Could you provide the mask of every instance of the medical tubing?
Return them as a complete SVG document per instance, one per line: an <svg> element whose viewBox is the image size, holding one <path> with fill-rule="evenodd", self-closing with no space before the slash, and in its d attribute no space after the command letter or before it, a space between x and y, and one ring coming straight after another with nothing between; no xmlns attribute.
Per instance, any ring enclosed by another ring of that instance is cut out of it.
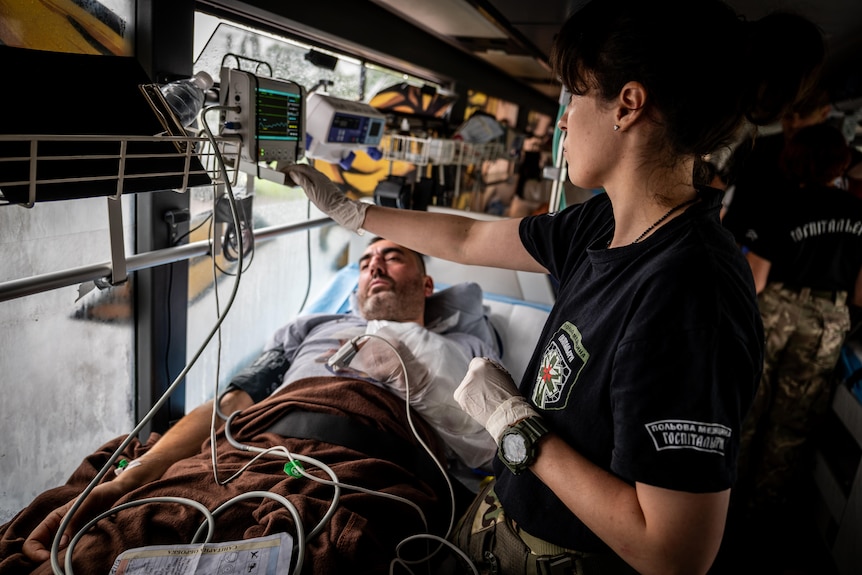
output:
<svg viewBox="0 0 862 575"><path fill-rule="evenodd" d="M459 556L470 568L474 575L479 575L479 571L466 553L446 539L432 534L416 534L418 535L409 536L402 540L396 547L396 557L390 564L390 574L394 573L394 566L398 564L405 568L408 572L413 573L407 565L418 564L427 561L430 557L426 557L419 561L407 561L399 556L402 547L406 544L414 540L423 539L430 539L443 544L438 550L445 546L449 548Z"/></svg>
<svg viewBox="0 0 862 575"><path fill-rule="evenodd" d="M413 435L436 465L448 487L450 496L450 510L451 508L449 523L446 533L446 537L448 537L454 525L456 504L455 500L454 489L449 478L448 474L443 466L433 453L429 446L423 441L415 427L411 414L410 403L410 387L409 378L406 367L403 360L396 347L385 338L374 334L365 334L359 337L377 338L382 341L392 349L399 361L405 381L405 396L406 416Z"/></svg>
<svg viewBox="0 0 862 575"><path fill-rule="evenodd" d="M309 474L302 468L297 469L303 477L335 488L333 502L317 526L306 536L309 540L316 536L333 514L340 498L340 487L378 496L389 498L407 504L416 510L427 530L428 524L424 514L418 505L401 497L339 482L334 472L327 466L318 460L297 454L291 454L285 447L265 449L242 444L235 439L230 431L230 424L239 411L234 412L226 417L220 409L221 399L227 390L220 395L216 395L213 411L225 420L224 429L225 437L232 446L242 451L255 452L262 456L267 454L305 462L322 468L334 481L328 481ZM405 404L408 423L414 436L436 465L448 486L450 497L450 516L446 537L451 533L454 524L456 507L453 487L447 473L428 445L423 441L415 427L410 410L410 385L406 366L396 347L386 339L375 334L365 334L351 339L351 348L355 350L360 339L373 337L381 340L392 349L399 361L405 381ZM250 462L225 482L242 472ZM438 552L439 548L424 559L426 560ZM281 450L287 455L280 455Z"/></svg>
<svg viewBox="0 0 862 575"><path fill-rule="evenodd" d="M225 421L224 429L225 437L232 446L243 451L256 452L259 456L272 455L285 458L291 460L296 459L317 466L333 479L331 483L311 475L300 469L301 474L305 477L334 487L334 492L332 502L317 526L307 534L306 539L311 540L322 530L324 526L334 514L340 500L341 488L336 474L331 468L322 462L305 456L293 455L283 446L276 446L267 449L259 448L239 443L233 437L230 431L230 423L238 411L231 414Z"/></svg>
<svg viewBox="0 0 862 575"><path fill-rule="evenodd" d="M317 477L306 472L302 467L299 466L295 469L305 478L326 485L348 489L393 500L402 503L411 507L416 511L426 530L428 529L428 523L424 514L419 506L405 498L387 493L373 490L359 486L341 482L336 479L330 481ZM281 445L284 450L288 459L301 461L324 468L329 471L330 477L336 477L333 471L320 461L307 456L292 453ZM329 518L331 514L327 514L321 521L318 526L313 532L309 534L309 538L318 532ZM333 512L335 506L332 506Z"/></svg>
<svg viewBox="0 0 862 575"><path fill-rule="evenodd" d="M375 334L365 334L364 337L373 337L379 339L388 345L395 355L399 362L404 377L405 387L405 411L408 423L414 436L435 464L440 471L448 487L450 496L450 515L449 524L446 531L446 538L448 538L454 525L456 504L455 502L454 489L444 467L435 456L428 445L423 441L415 427L411 414L410 403L410 385L408 373L403 359L395 346L386 339ZM428 554L422 561L429 561L442 547ZM403 539L397 548L403 543L411 539L410 537ZM394 569L395 559L390 565L390 570ZM428 529L427 521L425 522L426 532Z"/></svg>
<svg viewBox="0 0 862 575"><path fill-rule="evenodd" d="M73 554L72 552L79 539L93 526L100 520L111 515L121 510L149 503L175 503L192 506L199 510L203 514L206 519L205 524L208 524L208 532L207 541L211 539L215 529L214 520L214 515L202 504L193 500L182 498L165 496L167 497L156 497L127 502L105 511L92 519L81 528L70 541L67 550L65 558L65 567L69 575L73 575L72 558ZM203 523L198 531L203 527Z"/></svg>
<svg viewBox="0 0 862 575"><path fill-rule="evenodd" d="M211 411L210 434L210 451L213 473L213 478L216 484L220 484L218 476L217 459L216 427L219 410L215 402ZM218 396L218 384L220 377L222 342L221 331L219 328L218 332L216 352L216 372L214 376L214 381L215 395ZM214 257L212 271L213 276L214 296L215 307L217 311L217 317L220 304L217 276L218 272L216 263ZM213 219L213 237L215 233L214 229L215 219Z"/></svg>
<svg viewBox="0 0 862 575"><path fill-rule="evenodd" d="M232 481L240 475L256 461L264 456L276 451L284 451L283 446L274 446L265 449L255 455L238 470L224 481L217 481L218 485L224 486L225 485ZM232 418L240 412L236 411L228 417Z"/></svg>
<svg viewBox="0 0 862 575"><path fill-rule="evenodd" d="M319 532L335 511L340 495L340 488L343 488L389 499L400 502L411 507L416 511L427 531L428 522L421 508L416 504L402 497L346 483L340 482L333 470L322 462L310 457L291 453L284 445L266 449L259 448L242 444L236 441L229 432L229 419L225 424L225 436L231 445L241 450L274 455L288 459L302 461L320 467L334 480L329 481L307 473L302 467L297 467L297 471L305 478L322 484L332 486L335 491L333 502L327 512L314 530L308 534L307 539L311 539ZM284 455L277 453L282 451Z"/></svg>
<svg viewBox="0 0 862 575"><path fill-rule="evenodd" d="M55 575L65 575L59 561L60 540L72 518L86 498L99 483L109 470L113 469L114 463L142 429L162 407L199 358L221 326L236 298L241 279L242 257L240 256L238 269L232 291L224 311L218 318L215 324L192 358L142 419L120 444L101 469L77 498L62 520L52 542L50 558L52 570ZM206 122L202 121L203 126L212 145L225 183L235 225L239 225L237 208L224 163L213 136ZM211 110L225 108L221 106L208 106L201 111L202 116ZM238 247L242 253L242 241L240 237ZM67 563L71 554L67 551Z"/></svg>
<svg viewBox="0 0 862 575"><path fill-rule="evenodd" d="M226 189L234 225L236 230L240 230L239 213L224 162L217 145L215 145L214 137L205 119L205 114L212 110L231 110L238 111L237 107L214 105L201 110L201 118L199 123L207 135L208 140L213 144L214 151ZM218 401L215 402L211 419L210 439L214 481L219 484L217 468L216 437L215 439L216 415L221 412L218 408ZM238 261L235 286L238 285L243 272L244 254L242 234L237 233ZM213 280L216 308L219 309L218 286L216 271L218 267L213 257ZM221 334L220 325L217 331L219 337L217 341L218 358L221 356ZM217 371L215 381L216 393L217 397L220 361L217 364ZM230 303L232 304L233 294Z"/></svg>
<svg viewBox="0 0 862 575"><path fill-rule="evenodd" d="M303 526L297 510L293 504L283 496L279 494L267 491L251 491L236 496L225 502L215 509L212 513L213 519L234 504L240 501L251 498L267 498L275 500L283 505L290 513L293 517L297 534L297 538L298 544L294 546L297 552L297 561L293 571L293 575L300 575L304 564L306 539ZM198 529L191 543L196 543L204 524L202 524ZM212 536L212 529L211 529L206 541L209 542Z"/></svg>

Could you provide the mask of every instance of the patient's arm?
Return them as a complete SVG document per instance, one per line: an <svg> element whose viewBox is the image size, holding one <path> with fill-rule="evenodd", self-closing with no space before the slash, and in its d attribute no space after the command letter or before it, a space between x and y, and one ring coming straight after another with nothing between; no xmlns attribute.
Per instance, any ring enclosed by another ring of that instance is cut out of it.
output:
<svg viewBox="0 0 862 575"><path fill-rule="evenodd" d="M64 548L68 541L88 520L113 506L119 498L136 488L159 478L175 462L199 453L202 444L209 436L212 420L212 400L196 408L181 419L159 439L147 453L138 459L141 464L126 469L112 480L95 487L78 509L74 519L70 521L65 534L68 538L61 542ZM36 562L48 560L53 539L65 515L74 504L74 500L51 512L32 532L22 547L23 553ZM228 414L245 408L253 404L251 397L242 390L232 390L223 395L220 406L222 413Z"/></svg>
<svg viewBox="0 0 862 575"><path fill-rule="evenodd" d="M116 480L124 479L130 490L159 478L175 462L199 453L202 444L209 436L212 423L212 400L197 407L173 425L148 452L139 459L141 465L124 471ZM222 396L220 407L222 413L227 414L251 406L254 402L246 392L239 390L230 390Z"/></svg>

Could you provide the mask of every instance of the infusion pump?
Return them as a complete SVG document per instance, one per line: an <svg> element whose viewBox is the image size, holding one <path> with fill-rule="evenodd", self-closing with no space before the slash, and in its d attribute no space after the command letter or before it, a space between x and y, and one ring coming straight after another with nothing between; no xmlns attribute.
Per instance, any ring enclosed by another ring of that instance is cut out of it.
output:
<svg viewBox="0 0 862 575"><path fill-rule="evenodd" d="M309 157L333 163L341 163L346 170L352 160L354 150L365 149L372 157L379 158L377 147L382 141L387 117L369 105L361 102L346 100L319 93L313 93L308 96L306 120L307 135L306 139L307 153Z"/></svg>
<svg viewBox="0 0 862 575"><path fill-rule="evenodd" d="M240 136L241 142L241 158L248 162L296 162L305 155L305 89L295 82L268 77L257 76L249 72L236 69L222 68L220 75L220 101L225 108L220 114L220 135Z"/></svg>

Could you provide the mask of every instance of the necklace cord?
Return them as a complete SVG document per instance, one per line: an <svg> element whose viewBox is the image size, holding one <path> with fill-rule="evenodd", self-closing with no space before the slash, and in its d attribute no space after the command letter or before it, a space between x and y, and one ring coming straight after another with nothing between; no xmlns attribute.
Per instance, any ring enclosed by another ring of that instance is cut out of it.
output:
<svg viewBox="0 0 862 575"><path fill-rule="evenodd" d="M651 231L657 226L659 225L666 219L675 212L683 208L696 202L700 198L696 196L695 198L686 201L673 207L669 210L650 226L639 236L631 244L635 244L639 242Z"/></svg>

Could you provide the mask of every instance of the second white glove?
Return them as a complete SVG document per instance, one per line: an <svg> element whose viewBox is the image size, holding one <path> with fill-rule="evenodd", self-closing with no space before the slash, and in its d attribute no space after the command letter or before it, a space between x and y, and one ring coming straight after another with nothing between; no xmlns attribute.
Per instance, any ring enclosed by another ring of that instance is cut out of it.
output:
<svg viewBox="0 0 862 575"><path fill-rule="evenodd" d="M507 427L521 420L538 414L533 407L520 393L510 375L503 367L490 359L477 357L471 360L467 373L454 393L454 397L463 410L485 427L493 439L499 444L500 436Z"/></svg>
<svg viewBox="0 0 862 575"><path fill-rule="evenodd" d="M360 233L369 204L349 199L332 181L319 171L306 164L291 164L281 169L296 185L302 187L311 202L344 228Z"/></svg>

